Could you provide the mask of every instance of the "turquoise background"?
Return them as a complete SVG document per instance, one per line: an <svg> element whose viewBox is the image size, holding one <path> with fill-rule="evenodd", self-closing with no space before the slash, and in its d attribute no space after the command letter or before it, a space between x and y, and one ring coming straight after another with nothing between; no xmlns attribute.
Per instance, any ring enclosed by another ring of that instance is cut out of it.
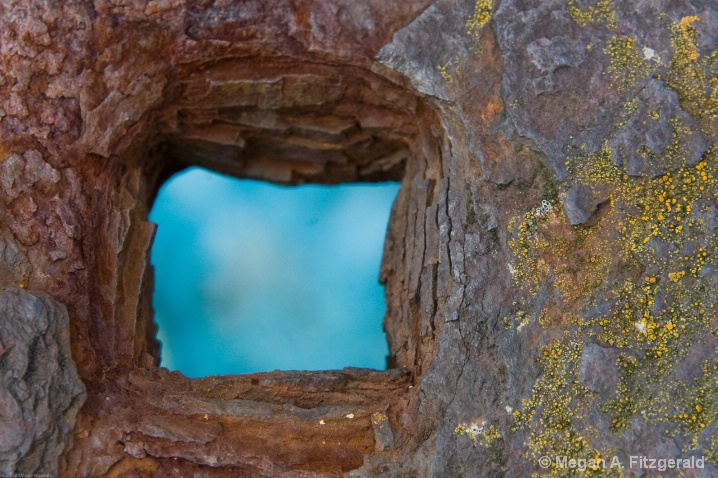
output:
<svg viewBox="0 0 718 478"><path fill-rule="evenodd" d="M391 205L400 185L393 183L329 186L312 185L284 187L256 181L234 179L198 168L189 168L164 183L150 213L150 221L159 224L150 259L155 268L154 310L162 345L161 365L191 377L276 370L307 370L336 369L348 366L385 369L388 350L382 326L384 311L384 289L377 281Z"/></svg>

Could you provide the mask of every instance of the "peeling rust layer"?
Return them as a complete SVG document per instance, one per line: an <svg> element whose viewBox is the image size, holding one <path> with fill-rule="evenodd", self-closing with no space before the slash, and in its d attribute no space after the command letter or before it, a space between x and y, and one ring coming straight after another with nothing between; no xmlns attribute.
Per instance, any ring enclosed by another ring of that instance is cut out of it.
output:
<svg viewBox="0 0 718 478"><path fill-rule="evenodd" d="M363 465L363 455L374 451L374 433L370 416L376 412L396 414L395 399L406 391L410 383L410 374L399 370L384 372L355 369L327 372L277 372L238 376L212 377L190 380L175 372L153 369L111 373L100 383L89 387L90 395L75 431L79 446L65 458L65 467L81 475L92 474L91 466L97 463L85 460L88 453L97 456L108 454L108 463L121 462L124 455L141 461L115 465L107 472L112 475L114 466L141 469L149 463L170 465L185 474L204 466L235 472L251 470L254 476L277 476L289 470L310 470L330 477ZM108 440L116 443L109 450L105 448Z"/></svg>
<svg viewBox="0 0 718 478"><path fill-rule="evenodd" d="M162 163L199 164L234 176L249 177L287 184L306 182L332 183L353 181L400 180L416 133L417 100L403 89L364 68L331 66L324 63L298 63L292 57L269 61L226 61L190 75L168 89L179 92L162 111L157 140L164 156Z"/></svg>

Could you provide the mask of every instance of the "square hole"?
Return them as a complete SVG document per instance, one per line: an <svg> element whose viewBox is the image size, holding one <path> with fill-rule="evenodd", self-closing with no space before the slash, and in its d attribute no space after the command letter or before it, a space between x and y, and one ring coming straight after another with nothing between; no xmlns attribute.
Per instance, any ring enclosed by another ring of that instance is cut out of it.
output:
<svg viewBox="0 0 718 478"><path fill-rule="evenodd" d="M77 421L81 435L72 451L74 457L93 456L95 461L133 470L144 465L162 473L191 475L212 467L230 475L275 476L292 471L337 474L360 467L368 453L407 446L407 411L418 388L411 389L433 358L432 311L430 283L419 278L436 272L436 262L423 254L440 233L426 215L441 173L441 128L431 108L403 85L361 67L305 63L289 66L281 60L257 64L239 59L230 59L181 73L166 88L165 101L134 126L118 146L117 160L100 172L109 188L98 193L97 210L110 215L97 228L92 311L96 319L77 323L72 352L83 358L81 374L88 387L88 400ZM162 182L184 168L198 165L222 174L286 185L402 181L393 209L380 274L387 291L386 329L391 368L384 371L354 368L316 371L283 371L191 378L161 368L151 305L153 278L149 257L155 228L148 220L149 210Z"/></svg>
<svg viewBox="0 0 718 478"><path fill-rule="evenodd" d="M190 377L283 370L315 370L357 367L385 370L388 351L382 324L384 316L384 289L379 283L379 270L391 205L399 189L396 183L282 187L261 182L235 179L198 168L189 168L165 182L156 199L149 219L159 224L153 247L155 320L159 327L158 336L162 344L161 365Z"/></svg>

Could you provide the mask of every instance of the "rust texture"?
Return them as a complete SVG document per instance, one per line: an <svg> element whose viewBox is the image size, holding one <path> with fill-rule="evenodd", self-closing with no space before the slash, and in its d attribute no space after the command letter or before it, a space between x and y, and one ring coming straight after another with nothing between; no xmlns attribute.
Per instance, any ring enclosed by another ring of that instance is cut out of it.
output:
<svg viewBox="0 0 718 478"><path fill-rule="evenodd" d="M65 477L130 476L372 477L515 477L543 473L537 461L541 455L583 458L637 455L686 459L705 456L705 466L689 476L717 476L718 448L717 270L718 152L713 147L718 129L717 71L718 9L708 1L461 0L246 0L109 0L57 2L29 0L0 6L0 474L49 473ZM381 272L387 299L385 326L390 350L389 371L286 372L192 379L157 368L159 350L151 311L152 273L148 258L156 227L146 217L161 182L191 164L228 174L284 184L401 180L388 229Z"/></svg>

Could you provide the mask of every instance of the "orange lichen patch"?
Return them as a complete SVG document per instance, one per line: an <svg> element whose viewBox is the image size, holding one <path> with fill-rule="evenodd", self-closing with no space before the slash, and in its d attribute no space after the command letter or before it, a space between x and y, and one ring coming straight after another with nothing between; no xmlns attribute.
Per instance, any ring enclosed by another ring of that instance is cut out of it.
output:
<svg viewBox="0 0 718 478"><path fill-rule="evenodd" d="M503 105L501 101L492 101L488 103L485 111L481 114L481 120L487 123L497 116L502 113L503 109Z"/></svg>
<svg viewBox="0 0 718 478"><path fill-rule="evenodd" d="M699 55L696 46L696 31L692 24L700 19L696 16L686 16L681 19L678 25L682 36L687 49L686 54L688 60L695 61L699 58Z"/></svg>
<svg viewBox="0 0 718 478"><path fill-rule="evenodd" d="M491 117L492 117L499 114L503 111L503 103L500 101L493 101L488 104L487 109L487 114Z"/></svg>
<svg viewBox="0 0 718 478"><path fill-rule="evenodd" d="M672 26L672 42L675 53L672 58L666 80L668 85L678 92L682 107L688 111L699 123L703 132L708 135L715 135L715 120L718 116L718 77L715 73L715 66L718 61L718 51L714 51L709 55L702 57L697 50L698 39L697 32L693 24L700 19L696 16L688 16Z"/></svg>

